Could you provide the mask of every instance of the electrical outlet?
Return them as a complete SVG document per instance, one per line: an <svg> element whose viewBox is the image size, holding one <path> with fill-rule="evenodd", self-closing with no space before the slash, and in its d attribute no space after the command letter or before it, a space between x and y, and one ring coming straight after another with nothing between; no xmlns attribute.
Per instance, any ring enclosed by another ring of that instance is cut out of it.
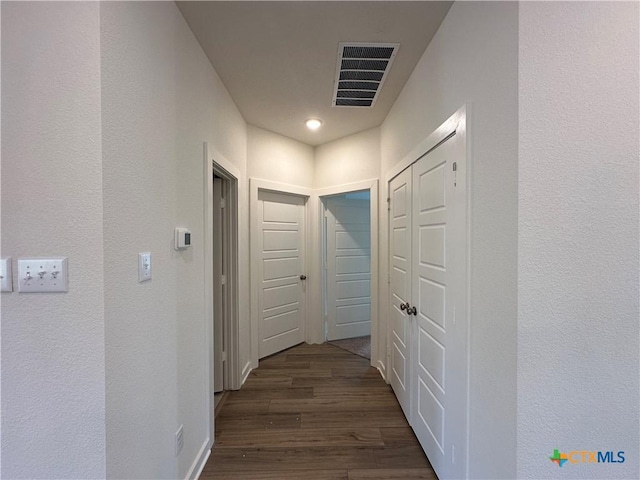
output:
<svg viewBox="0 0 640 480"><path fill-rule="evenodd" d="M0 259L0 291L5 292L13 292L12 277L12 266L11 257L8 257Z"/></svg>
<svg viewBox="0 0 640 480"><path fill-rule="evenodd" d="M143 282L152 279L151 256L151 252L146 252L144 253L139 253L139 282Z"/></svg>
<svg viewBox="0 0 640 480"><path fill-rule="evenodd" d="M184 438L183 436L184 430L183 425L180 425L180 426L175 435L175 455L177 456L181 451L183 447L184 442Z"/></svg>

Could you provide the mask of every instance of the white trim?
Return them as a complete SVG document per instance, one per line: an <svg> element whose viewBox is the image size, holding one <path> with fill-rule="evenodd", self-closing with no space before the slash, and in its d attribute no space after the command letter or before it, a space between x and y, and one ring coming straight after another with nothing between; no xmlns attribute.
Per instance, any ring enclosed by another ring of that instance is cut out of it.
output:
<svg viewBox="0 0 640 480"><path fill-rule="evenodd" d="M370 179L366 180L324 188L316 189L315 193L318 197L322 197L334 195L339 195L351 192L366 190L369 190L375 186L377 187L378 179Z"/></svg>
<svg viewBox="0 0 640 480"><path fill-rule="evenodd" d="M205 310L205 331L208 356L205 370L208 396L207 422L209 426L209 437L206 445L211 448L214 435L214 418L212 405L214 405L214 385L213 376L214 372L213 333L213 318L214 314L213 295L213 235L209 233L213 231L213 165L210 160L208 143L206 141L203 146L204 186L204 215L203 219L204 231L203 247L204 251L204 288Z"/></svg>
<svg viewBox="0 0 640 480"><path fill-rule="evenodd" d="M211 453L211 447L208 445L210 440L208 438L201 448L194 462L185 477L185 480L194 480L199 478L209 457Z"/></svg>
<svg viewBox="0 0 640 480"><path fill-rule="evenodd" d="M387 172L385 179L385 183L387 186L387 192L389 192L388 185L392 179L418 160L450 135L456 132L461 121L464 122L467 104L457 111L423 141L410 151L406 156Z"/></svg>
<svg viewBox="0 0 640 480"><path fill-rule="evenodd" d="M311 237L308 268L309 271L307 288L308 294L307 304L309 308L308 320L306 332L306 342L312 344L319 344L325 342L324 319L324 307L322 303L323 298L322 294L323 288L324 270L322 258L322 230L318 228L319 222L323 223L324 218L323 205L319 198L315 193L309 200L309 216L308 229Z"/></svg>
<svg viewBox="0 0 640 480"><path fill-rule="evenodd" d="M253 194L254 190L257 194L257 189L292 194L307 197L311 197L314 193L312 189L267 180L251 177L250 180L250 187Z"/></svg>
<svg viewBox="0 0 640 480"><path fill-rule="evenodd" d="M467 370L466 387L466 415L464 452L465 456L465 463L463 467L466 478L469 478L469 444L471 397L471 290L472 238L471 220L472 216L472 195L473 187L472 176L474 167L471 135L474 130L469 131L468 127L471 123L473 112L472 104L466 104L455 113L459 116L458 126L455 134L460 136L462 145L464 145L466 158L465 164L466 172L465 176L466 188L466 220L465 224L466 234L466 277L465 281L466 309L465 316L467 332L466 339L466 366Z"/></svg>
<svg viewBox="0 0 640 480"><path fill-rule="evenodd" d="M380 319L379 310L379 220L379 179L370 179L362 181L325 188L317 189L315 193L318 199L318 205L316 209L319 218L315 222L319 238L324 238L325 232L323 205L322 199L329 196L345 194L351 192L366 190L370 190L370 230L371 252L371 351L371 365L379 369L382 368L381 373L385 371L385 362L379 353L380 339L385 338L383 325ZM321 243L313 253L313 258L317 259L315 263L320 273L323 269L321 247ZM320 318L316 322L322 325L322 333L324 342L324 321L323 308L319 308ZM322 283L320 281L319 290L314 292L322 301L323 295Z"/></svg>
<svg viewBox="0 0 640 480"><path fill-rule="evenodd" d="M257 368L259 361L259 308L258 304L259 292L259 276L254 273L259 272L257 254L259 250L259 238L256 234L260 229L258 214L259 205L258 194L260 190L289 194L305 197L305 224L304 228L305 242L305 253L303 261L306 269L311 266L310 257L312 245L311 240L316 233L310 228L311 224L312 208L314 193L312 189L251 177L249 181L250 189L250 202L249 206L250 216L250 228L249 232L250 242L250 304L251 308L250 317L250 356L252 368ZM305 315L303 325L303 338L307 339L310 305L308 292L312 292L314 283L311 279L311 275L306 275L310 279L307 283L305 307Z"/></svg>
<svg viewBox="0 0 640 480"><path fill-rule="evenodd" d="M249 257L250 299L250 360L252 368L257 368L259 360L259 331L258 324L259 320L258 309L259 287L256 272L259 271L254 263L259 245L257 234L259 232L258 209L258 186L254 180L250 178L250 194L249 213L250 221L249 234L250 246Z"/></svg>
<svg viewBox="0 0 640 480"><path fill-rule="evenodd" d="M204 257L205 334L208 353L207 363L205 371L209 397L208 401L209 447L213 446L214 430L214 412L215 408L213 376L214 372L213 317L214 313L213 298L213 182L214 163L217 170L223 171L228 180L233 183L231 190L235 192L234 198L228 200L234 210L229 227L235 242L230 242L229 250L232 261L228 279L229 293L235 300L231 302L230 323L226 338L228 342L227 363L227 375L228 383L224 388L233 389L239 389L242 383L239 370L240 354L239 324L240 318L237 299L239 292L240 279L239 258L239 227L242 223L239 203L243 193L241 175L238 169L232 164L208 142L204 142L203 146L204 204L204 237L203 241Z"/></svg>
<svg viewBox="0 0 640 480"><path fill-rule="evenodd" d="M224 328L224 343L227 347L225 367L225 383L224 388L234 390L241 387L240 374L240 306L238 301L240 293L240 230L241 220L239 204L242 197L242 189L240 179L230 172L226 170L214 159L214 171L225 178L227 187L225 198L226 205L224 211L226 225L225 240L227 244L226 259L227 272L225 276L227 313Z"/></svg>
<svg viewBox="0 0 640 480"><path fill-rule="evenodd" d="M251 363L251 361L248 361L242 371L241 384L244 384L249 375L252 370Z"/></svg>
<svg viewBox="0 0 640 480"><path fill-rule="evenodd" d="M239 181L241 177L241 174L238 168L227 160L226 158L211 145L206 142L204 144L208 147L209 155L209 159L220 167L227 172L237 180Z"/></svg>

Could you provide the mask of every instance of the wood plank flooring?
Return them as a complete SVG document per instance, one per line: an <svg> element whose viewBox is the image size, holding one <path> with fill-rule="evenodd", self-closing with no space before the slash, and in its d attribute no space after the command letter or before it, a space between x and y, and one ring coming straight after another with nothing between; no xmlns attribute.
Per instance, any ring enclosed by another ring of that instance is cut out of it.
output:
<svg viewBox="0 0 640 480"><path fill-rule="evenodd" d="M328 344L318 345L302 344L261 361L259 368L252 372L241 390L229 393L216 419L216 438L214 448L200 478L204 480L417 480L438 480L406 420L394 395L377 370L369 366L368 360Z"/></svg>

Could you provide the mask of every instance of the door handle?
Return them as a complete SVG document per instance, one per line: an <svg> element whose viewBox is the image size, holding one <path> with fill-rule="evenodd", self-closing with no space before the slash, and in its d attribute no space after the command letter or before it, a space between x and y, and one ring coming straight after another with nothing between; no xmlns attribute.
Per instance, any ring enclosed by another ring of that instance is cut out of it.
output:
<svg viewBox="0 0 640 480"><path fill-rule="evenodd" d="M400 305L400 309L404 311L404 310L408 310L409 308L409 303L407 302L408 303L403 303Z"/></svg>
<svg viewBox="0 0 640 480"><path fill-rule="evenodd" d="M417 315L417 310L415 306L414 306L407 309L407 313L410 315Z"/></svg>
<svg viewBox="0 0 640 480"><path fill-rule="evenodd" d="M306 280L307 276L303 274L301 274L299 278L301 279L299 280Z"/></svg>

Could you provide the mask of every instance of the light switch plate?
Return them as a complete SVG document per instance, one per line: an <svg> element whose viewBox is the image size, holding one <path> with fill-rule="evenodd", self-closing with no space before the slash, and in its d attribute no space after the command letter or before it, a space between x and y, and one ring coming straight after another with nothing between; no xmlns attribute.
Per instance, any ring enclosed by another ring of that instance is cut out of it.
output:
<svg viewBox="0 0 640 480"><path fill-rule="evenodd" d="M13 292L12 277L12 266L11 257L5 257L0 259L0 292Z"/></svg>
<svg viewBox="0 0 640 480"><path fill-rule="evenodd" d="M139 253L139 282L143 282L152 279L151 256L151 252L145 252L143 253Z"/></svg>
<svg viewBox="0 0 640 480"><path fill-rule="evenodd" d="M45 258L18 258L18 291L24 293L55 292L68 292L68 282L67 257L47 257Z"/></svg>

